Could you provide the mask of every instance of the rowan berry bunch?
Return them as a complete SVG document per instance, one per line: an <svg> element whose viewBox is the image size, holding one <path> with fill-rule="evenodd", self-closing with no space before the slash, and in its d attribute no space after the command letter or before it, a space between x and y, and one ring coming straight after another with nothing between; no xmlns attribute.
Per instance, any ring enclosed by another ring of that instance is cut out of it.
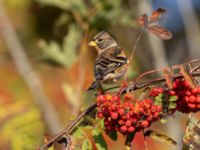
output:
<svg viewBox="0 0 200 150"><path fill-rule="evenodd" d="M179 79L175 80L173 86L173 90L176 94L178 96L177 105L177 110L184 113L196 112L200 110L200 86L194 87L196 88L191 88L191 87L186 80L182 80Z"/></svg>
<svg viewBox="0 0 200 150"><path fill-rule="evenodd" d="M178 99L173 99L172 102L170 102L170 98L168 99L169 103L176 102L175 103L177 104L173 106L175 107L169 107L169 108L177 110L184 113L196 112L200 110L200 86L198 86L194 88L192 88L188 82L186 80L182 79L176 79L173 84L173 89L164 92L164 89L161 87L157 87L152 89L149 95L153 97L158 99L159 95L160 97L163 95L167 93L169 96L170 97L176 96L177 98Z"/></svg>
<svg viewBox="0 0 200 150"><path fill-rule="evenodd" d="M141 101L136 100L134 99L132 94L128 93L123 96L106 94L107 95L101 95L97 96L98 116L100 119L104 119L104 124L106 132L108 133L112 131L118 131L124 135L140 131L142 129L149 127L151 123L159 119L162 111L161 107L157 105L155 105L151 99L145 99Z"/></svg>

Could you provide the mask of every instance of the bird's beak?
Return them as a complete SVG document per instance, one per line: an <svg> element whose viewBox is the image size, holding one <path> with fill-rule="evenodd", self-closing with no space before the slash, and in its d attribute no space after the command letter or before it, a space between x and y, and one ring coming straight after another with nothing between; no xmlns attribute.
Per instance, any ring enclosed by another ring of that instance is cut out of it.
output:
<svg viewBox="0 0 200 150"><path fill-rule="evenodd" d="M91 42L90 41L88 45L93 47L97 46L96 42L92 41Z"/></svg>

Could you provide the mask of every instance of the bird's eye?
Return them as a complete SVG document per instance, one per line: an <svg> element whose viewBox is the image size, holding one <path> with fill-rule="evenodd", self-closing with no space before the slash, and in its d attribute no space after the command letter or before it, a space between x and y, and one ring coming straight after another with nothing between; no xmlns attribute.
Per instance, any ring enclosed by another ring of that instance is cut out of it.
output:
<svg viewBox="0 0 200 150"><path fill-rule="evenodd" d="M97 39L98 44L99 43L103 42L103 39Z"/></svg>

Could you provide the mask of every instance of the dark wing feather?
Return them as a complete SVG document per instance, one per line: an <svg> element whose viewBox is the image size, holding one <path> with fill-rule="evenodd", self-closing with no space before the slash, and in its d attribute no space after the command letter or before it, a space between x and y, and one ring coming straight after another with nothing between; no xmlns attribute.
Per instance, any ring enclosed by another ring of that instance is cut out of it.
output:
<svg viewBox="0 0 200 150"><path fill-rule="evenodd" d="M124 55L122 55L122 51L120 47L114 47L107 50L97 57L94 69L94 75L96 80L102 80L104 76L115 71L118 68L123 65L127 63L127 57Z"/></svg>

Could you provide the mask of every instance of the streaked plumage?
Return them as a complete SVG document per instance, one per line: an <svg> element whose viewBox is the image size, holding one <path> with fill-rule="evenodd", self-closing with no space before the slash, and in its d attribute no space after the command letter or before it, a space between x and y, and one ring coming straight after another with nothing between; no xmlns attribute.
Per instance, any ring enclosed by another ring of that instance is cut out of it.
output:
<svg viewBox="0 0 200 150"><path fill-rule="evenodd" d="M92 84L88 90L90 90L98 88L101 84L102 83L111 83L119 80L125 73L127 69L127 64L128 62L127 57L122 49L112 37L107 33L103 31L102 31L98 33L89 44L97 49L98 53L94 67L94 74L95 80Z"/></svg>

